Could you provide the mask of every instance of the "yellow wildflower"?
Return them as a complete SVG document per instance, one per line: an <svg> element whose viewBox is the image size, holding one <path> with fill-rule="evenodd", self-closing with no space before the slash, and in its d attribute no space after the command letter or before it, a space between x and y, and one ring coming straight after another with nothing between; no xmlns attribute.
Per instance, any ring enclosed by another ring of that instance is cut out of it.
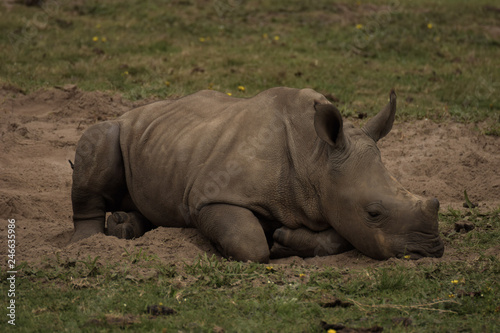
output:
<svg viewBox="0 0 500 333"><path fill-rule="evenodd" d="M459 281L457 280L452 280L451 283L454 284L458 284Z"/></svg>
<svg viewBox="0 0 500 333"><path fill-rule="evenodd" d="M363 27L363 25L361 24L357 24L356 27L356 29L362 29Z"/></svg>
<svg viewBox="0 0 500 333"><path fill-rule="evenodd" d="M301 279L305 277L305 274L301 273L299 274L299 278L301 278Z"/></svg>
<svg viewBox="0 0 500 333"><path fill-rule="evenodd" d="M91 39L95 42L96 42L100 39L96 36L95 36Z"/></svg>
<svg viewBox="0 0 500 333"><path fill-rule="evenodd" d="M336 333L337 331L333 329L330 329L326 332L329 333Z"/></svg>
<svg viewBox="0 0 500 333"><path fill-rule="evenodd" d="M101 40L102 42L106 42L107 40L107 38L106 37L102 37Z"/></svg>
<svg viewBox="0 0 500 333"><path fill-rule="evenodd" d="M410 255L406 255L405 254L404 259L410 259Z"/></svg>
<svg viewBox="0 0 500 333"><path fill-rule="evenodd" d="M201 37L200 36L199 41L203 43L204 42L207 40L203 37Z"/></svg>
<svg viewBox="0 0 500 333"><path fill-rule="evenodd" d="M433 28L433 24L432 23L428 23L427 26L428 29L432 29Z"/></svg>
<svg viewBox="0 0 500 333"><path fill-rule="evenodd" d="M453 294L449 294L449 296L448 294L449 298L453 298L456 296Z"/></svg>
<svg viewBox="0 0 500 333"><path fill-rule="evenodd" d="M158 304L161 306L164 304L161 302Z"/></svg>
<svg viewBox="0 0 500 333"><path fill-rule="evenodd" d="M245 92L245 87L240 85L239 87L238 85L238 90L242 92Z"/></svg>
<svg viewBox="0 0 500 333"><path fill-rule="evenodd" d="M280 36L276 35L275 37L274 35L274 40L277 41L280 39Z"/></svg>
<svg viewBox="0 0 500 333"><path fill-rule="evenodd" d="M266 269L270 271L274 270L273 269L273 266L266 266Z"/></svg>
<svg viewBox="0 0 500 333"><path fill-rule="evenodd" d="M232 96L232 93L229 92L225 93L229 96Z"/></svg>
<svg viewBox="0 0 500 333"><path fill-rule="evenodd" d="M130 74L129 73L128 71L124 71L123 74L124 75L126 76Z"/></svg>
<svg viewBox="0 0 500 333"><path fill-rule="evenodd" d="M168 87L172 84L168 81L165 81L164 84Z"/></svg>

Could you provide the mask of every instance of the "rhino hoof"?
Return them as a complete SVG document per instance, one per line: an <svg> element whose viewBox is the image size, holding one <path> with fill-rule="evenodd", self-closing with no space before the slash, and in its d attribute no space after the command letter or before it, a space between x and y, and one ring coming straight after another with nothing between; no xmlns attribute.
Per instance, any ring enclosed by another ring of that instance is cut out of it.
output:
<svg viewBox="0 0 500 333"><path fill-rule="evenodd" d="M270 250L270 258L273 259L278 259L293 256L300 256L300 253L292 249L282 245L275 241L273 245Z"/></svg>
<svg viewBox="0 0 500 333"><path fill-rule="evenodd" d="M108 235L123 239L132 239L141 235L136 235L135 229L138 228L134 226L134 222L126 212L115 212L110 216L108 217L107 222L108 231L107 233Z"/></svg>

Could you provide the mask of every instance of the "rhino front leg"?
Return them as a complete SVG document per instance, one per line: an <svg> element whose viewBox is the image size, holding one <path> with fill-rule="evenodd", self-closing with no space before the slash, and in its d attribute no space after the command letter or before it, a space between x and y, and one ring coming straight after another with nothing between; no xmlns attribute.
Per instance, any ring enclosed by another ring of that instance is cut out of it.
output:
<svg viewBox="0 0 500 333"><path fill-rule="evenodd" d="M222 204L207 205L201 210L197 219L196 224L197 228L207 237L213 242L224 257L240 261L249 261L265 263L269 261L270 252L264 231L259 221L251 211L245 208L237 206Z"/></svg>
<svg viewBox="0 0 500 333"><path fill-rule="evenodd" d="M120 129L118 123L109 121L90 126L82 136L77 146L73 174L73 182L71 195L73 210L74 233L70 242L75 242L98 233L104 233L105 217L106 212L119 209L123 197L127 192L123 163L119 142L119 135Z"/></svg>
<svg viewBox="0 0 500 333"><path fill-rule="evenodd" d="M292 256L306 257L323 256L337 254L353 249L353 246L333 229L329 229L321 232L315 232L306 228L292 229L286 227L282 227L274 231L273 237L275 241L271 249L271 258L275 259Z"/></svg>

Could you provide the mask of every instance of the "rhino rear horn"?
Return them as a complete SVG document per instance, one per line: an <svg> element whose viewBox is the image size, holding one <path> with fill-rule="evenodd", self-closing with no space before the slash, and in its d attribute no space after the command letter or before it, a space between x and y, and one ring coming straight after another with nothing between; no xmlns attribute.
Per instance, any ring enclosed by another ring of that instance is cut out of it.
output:
<svg viewBox="0 0 500 333"><path fill-rule="evenodd" d="M314 118L314 124L316 132L320 139L321 139L330 145L334 147L343 147L345 142L343 130L343 121L340 112L334 105L330 104L317 104L314 106L316 111Z"/></svg>
<svg viewBox="0 0 500 333"><path fill-rule="evenodd" d="M364 132L369 136L376 142L388 134L392 128L395 116L396 108L396 95L394 90L391 90L389 103L374 117L369 120L363 128Z"/></svg>

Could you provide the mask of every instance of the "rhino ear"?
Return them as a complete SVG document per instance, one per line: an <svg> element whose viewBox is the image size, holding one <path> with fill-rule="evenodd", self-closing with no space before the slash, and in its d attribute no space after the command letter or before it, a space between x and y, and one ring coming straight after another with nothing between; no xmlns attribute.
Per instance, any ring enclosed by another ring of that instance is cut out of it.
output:
<svg viewBox="0 0 500 333"><path fill-rule="evenodd" d="M330 145L334 147L342 147L345 141L344 137L343 128L343 123L342 118L340 112L334 105L330 104L315 104L316 112L314 118L314 124L316 132L320 139L321 139Z"/></svg>
<svg viewBox="0 0 500 333"><path fill-rule="evenodd" d="M396 108L396 95L394 91L395 90L391 90L389 103L376 116L369 120L363 128L364 132L372 138L376 142L388 134L392 128L395 116Z"/></svg>

